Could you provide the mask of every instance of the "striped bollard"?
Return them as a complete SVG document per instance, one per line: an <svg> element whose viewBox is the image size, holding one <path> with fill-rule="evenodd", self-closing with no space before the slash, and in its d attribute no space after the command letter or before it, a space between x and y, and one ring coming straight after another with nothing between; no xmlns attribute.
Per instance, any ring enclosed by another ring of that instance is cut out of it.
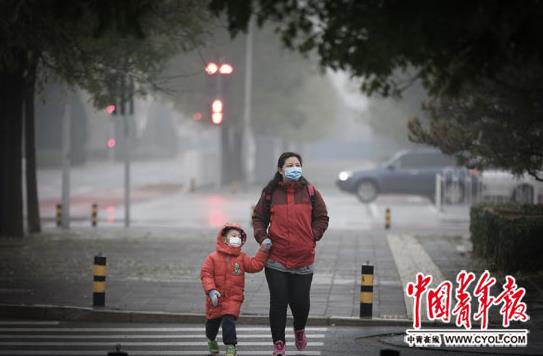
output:
<svg viewBox="0 0 543 356"><path fill-rule="evenodd" d="M374 266L367 264L362 266L361 271L361 277L360 300L360 318L372 318L373 292Z"/></svg>
<svg viewBox="0 0 543 356"><path fill-rule="evenodd" d="M60 203L56 205L56 226L59 227L61 226L62 222L62 206Z"/></svg>
<svg viewBox="0 0 543 356"><path fill-rule="evenodd" d="M390 229L391 225L391 213L390 208L387 208L385 212L385 229Z"/></svg>
<svg viewBox="0 0 543 356"><path fill-rule="evenodd" d="M99 206L95 203L92 204L91 215L91 221L92 227L96 227L97 225L97 221L98 207Z"/></svg>
<svg viewBox="0 0 543 356"><path fill-rule="evenodd" d="M101 307L105 306L106 277L107 268L106 267L106 257L99 255L94 257L94 266L93 270L94 274L93 291L93 307Z"/></svg>

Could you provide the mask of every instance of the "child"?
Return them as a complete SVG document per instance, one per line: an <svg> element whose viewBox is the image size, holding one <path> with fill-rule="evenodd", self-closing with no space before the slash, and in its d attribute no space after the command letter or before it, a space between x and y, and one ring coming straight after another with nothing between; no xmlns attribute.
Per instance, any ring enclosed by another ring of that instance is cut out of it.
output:
<svg viewBox="0 0 543 356"><path fill-rule="evenodd" d="M216 250L206 257L201 269L201 279L204 291L207 295L206 302L206 335L208 339L209 354L219 354L219 347L215 339L222 322L223 343L227 346L226 356L235 356L237 340L236 336L235 321L239 316L240 310L244 297L245 272L254 273L262 270L268 257L268 252L272 244L270 239L265 239L255 257L251 257L242 252L241 248L246 240L246 235L240 225L234 224L226 224L218 233L216 241Z"/></svg>

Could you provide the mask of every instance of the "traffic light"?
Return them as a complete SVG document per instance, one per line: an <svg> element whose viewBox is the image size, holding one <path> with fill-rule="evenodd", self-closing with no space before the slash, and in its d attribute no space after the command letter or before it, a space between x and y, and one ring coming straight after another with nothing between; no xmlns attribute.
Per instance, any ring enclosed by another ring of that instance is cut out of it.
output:
<svg viewBox="0 0 543 356"><path fill-rule="evenodd" d="M233 73L234 69L233 64L225 63L208 62L204 69L207 74L207 95L210 105L211 113L210 111L211 123L215 125L220 125L223 123L224 115L224 98L229 96L230 88L230 79L226 79Z"/></svg>
<svg viewBox="0 0 543 356"><path fill-rule="evenodd" d="M224 114L223 107L223 103L221 99L214 99L211 105L211 115L212 123L216 125L220 125L222 123Z"/></svg>
<svg viewBox="0 0 543 356"><path fill-rule="evenodd" d="M212 75L216 74L219 69L218 65L217 64L213 62L210 62L206 65L205 70L208 75Z"/></svg>
<svg viewBox="0 0 543 356"><path fill-rule="evenodd" d="M109 104L111 105L107 105L105 109L107 114L110 115L116 115L117 113L117 106L114 104Z"/></svg>
<svg viewBox="0 0 543 356"><path fill-rule="evenodd" d="M112 137L107 140L107 146L110 150L111 149L115 148L116 144L116 139Z"/></svg>
<svg viewBox="0 0 543 356"><path fill-rule="evenodd" d="M233 73L233 66L229 64L225 63L226 64L222 64L219 68L219 73L223 75L228 75Z"/></svg>

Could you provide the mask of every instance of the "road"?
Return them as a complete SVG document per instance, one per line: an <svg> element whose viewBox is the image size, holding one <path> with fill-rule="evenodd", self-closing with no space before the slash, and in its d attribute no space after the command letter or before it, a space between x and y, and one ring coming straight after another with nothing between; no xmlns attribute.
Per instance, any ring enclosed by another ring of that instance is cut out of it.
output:
<svg viewBox="0 0 543 356"><path fill-rule="evenodd" d="M154 162L133 162L132 169L131 209L131 226L157 227L216 228L228 221L234 221L249 227L251 208L258 199L261 186L234 190L226 188L207 187L189 193L184 175L182 159ZM467 228L468 207L456 207L440 212L425 198L414 196L384 196L369 204L362 204L352 195L340 192L329 178L325 180L316 178L316 187L322 192L329 210L331 229L366 230L384 226L384 213L387 208L391 209L393 228L422 230L430 229ZM91 205L96 202L99 207L98 214L99 224L123 226L124 210L122 164L113 162L97 162L79 167L74 167L71 172L71 215L74 226L90 226ZM41 169L38 173L41 215L47 227L55 225L56 206L61 200L60 169Z"/></svg>
<svg viewBox="0 0 543 356"><path fill-rule="evenodd" d="M105 356L110 352L114 351L117 344L121 344L121 350L131 355L150 356L181 355L208 355L203 323L199 324L114 323L0 320L0 355L53 356ZM534 334L530 348L485 348L425 349L409 348L403 342L405 327L383 327L371 326L355 327L321 326L317 327L307 326L308 343L307 350L300 352L293 347L293 332L287 326L287 355L325 355L330 356L359 355L378 356L383 349L399 351L401 355L423 356L453 354L451 355L536 355L542 343L535 339L538 335ZM245 325L237 323L238 355L270 355L272 347L269 327L265 325ZM223 354L224 350L219 332L218 340Z"/></svg>

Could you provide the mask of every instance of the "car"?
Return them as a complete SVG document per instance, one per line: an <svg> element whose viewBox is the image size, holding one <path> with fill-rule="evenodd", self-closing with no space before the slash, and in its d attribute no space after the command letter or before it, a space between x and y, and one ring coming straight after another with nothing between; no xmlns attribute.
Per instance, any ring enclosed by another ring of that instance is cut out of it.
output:
<svg viewBox="0 0 543 356"><path fill-rule="evenodd" d="M481 172L480 182L481 181L480 195L482 201L508 201L531 204L540 202L542 200L543 188L543 182L538 181L533 177L527 174L520 176L515 176L511 173L507 171L496 169L486 169Z"/></svg>
<svg viewBox="0 0 543 356"><path fill-rule="evenodd" d="M427 197L433 201L435 198L436 174L446 171L456 173L451 176L461 177L465 176L466 169L457 165L455 158L444 154L437 150L429 148L403 150L398 152L389 160L383 163L376 168L368 170L346 171L339 172L336 184L340 190L356 195L361 202L366 203L373 202L380 194L412 194ZM444 198L447 202L455 204L464 199L463 184L445 184L443 194Z"/></svg>

